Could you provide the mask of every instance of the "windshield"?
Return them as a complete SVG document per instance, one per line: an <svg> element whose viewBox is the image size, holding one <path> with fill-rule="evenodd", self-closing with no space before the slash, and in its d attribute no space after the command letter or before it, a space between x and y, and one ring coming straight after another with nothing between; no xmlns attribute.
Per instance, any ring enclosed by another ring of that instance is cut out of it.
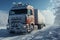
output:
<svg viewBox="0 0 60 40"><path fill-rule="evenodd" d="M19 9L17 10L11 10L9 14L11 15L16 14L27 14L27 9Z"/></svg>

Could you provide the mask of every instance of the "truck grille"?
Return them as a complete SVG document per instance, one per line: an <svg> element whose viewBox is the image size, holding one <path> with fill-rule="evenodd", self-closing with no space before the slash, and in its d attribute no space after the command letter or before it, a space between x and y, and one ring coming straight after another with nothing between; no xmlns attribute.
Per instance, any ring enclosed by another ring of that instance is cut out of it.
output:
<svg viewBox="0 0 60 40"><path fill-rule="evenodd" d="M12 20L11 23L13 24L14 23L18 23L16 24L21 23L25 24L27 22L24 21L23 23L22 20Z"/></svg>
<svg viewBox="0 0 60 40"><path fill-rule="evenodd" d="M15 25L20 23L21 24L26 24L26 15L17 15L9 17L11 18L10 23L12 25L14 25L17 26Z"/></svg>

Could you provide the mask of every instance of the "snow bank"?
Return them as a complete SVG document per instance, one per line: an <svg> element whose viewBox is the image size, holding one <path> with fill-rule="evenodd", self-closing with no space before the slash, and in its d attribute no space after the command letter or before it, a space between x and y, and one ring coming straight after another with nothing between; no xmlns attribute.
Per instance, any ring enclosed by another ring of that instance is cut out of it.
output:
<svg viewBox="0 0 60 40"><path fill-rule="evenodd" d="M8 14L8 12L6 11L0 10L0 26L3 26L7 24Z"/></svg>
<svg viewBox="0 0 60 40"><path fill-rule="evenodd" d="M54 24L57 25L59 25L60 27L60 0L51 0L51 5L53 6L53 10L56 11L54 13L56 17L55 18Z"/></svg>

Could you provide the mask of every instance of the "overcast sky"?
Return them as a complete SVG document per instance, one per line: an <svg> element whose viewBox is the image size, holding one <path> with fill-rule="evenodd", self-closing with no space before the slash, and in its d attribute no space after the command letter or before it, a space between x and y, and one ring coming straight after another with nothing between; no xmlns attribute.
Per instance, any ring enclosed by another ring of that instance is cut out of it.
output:
<svg viewBox="0 0 60 40"><path fill-rule="evenodd" d="M0 10L8 10L14 5L11 3L16 2L18 3L19 2L25 3L28 3L32 5L36 8L42 10L46 9L48 6L50 0L0 0Z"/></svg>

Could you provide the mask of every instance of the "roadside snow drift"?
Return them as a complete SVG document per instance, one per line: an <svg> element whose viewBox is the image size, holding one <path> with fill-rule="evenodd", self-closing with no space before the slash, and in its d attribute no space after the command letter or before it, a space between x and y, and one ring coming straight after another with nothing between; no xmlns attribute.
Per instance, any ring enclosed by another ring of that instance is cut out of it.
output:
<svg viewBox="0 0 60 40"><path fill-rule="evenodd" d="M8 12L0 10L0 26L3 26L7 24L8 14Z"/></svg>

